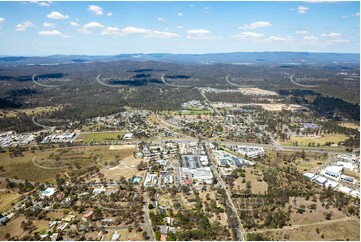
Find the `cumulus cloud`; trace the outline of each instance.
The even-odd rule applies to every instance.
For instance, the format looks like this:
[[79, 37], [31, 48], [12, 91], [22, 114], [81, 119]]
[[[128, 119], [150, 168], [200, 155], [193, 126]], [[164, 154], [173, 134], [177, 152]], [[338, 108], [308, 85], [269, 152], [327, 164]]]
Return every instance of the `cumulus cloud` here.
[[162, 31], [151, 31], [144, 37], [164, 38], [170, 38], [179, 37], [179, 35], [175, 33]]
[[104, 28], [100, 34], [103, 35], [120, 35], [123, 33], [118, 29], [120, 28], [114, 27], [107, 27], [105, 28]]
[[162, 17], [158, 17], [158, 21], [161, 22], [166, 22], [168, 20]]
[[221, 39], [224, 37], [220, 36], [216, 36], [212, 35], [210, 31], [206, 29], [191, 29], [187, 31], [187, 38], [190, 39]]
[[180, 17], [181, 16], [183, 16], [183, 14], [184, 13], [180, 12], [176, 15]]
[[84, 25], [83, 28], [87, 28], [85, 29], [92, 28], [104, 28], [104, 25], [101, 24], [97, 22], [92, 21], [94, 22], [90, 22]]
[[47, 15], [48, 18], [53, 19], [58, 19], [62, 20], [60, 19], [66, 19], [70, 17], [67, 15], [63, 15], [62, 13], [55, 11]]
[[55, 24], [50, 22], [44, 22], [43, 25], [45, 27], [55, 27]]
[[149, 29], [139, 28], [131, 26], [127, 27], [126, 27], [121, 30], [119, 28], [115, 27], [108, 27], [104, 28], [100, 34], [103, 35], [113, 35], [124, 36], [128, 35], [137, 34], [143, 35], [143, 37], [150, 38], [170, 38], [179, 37], [179, 35], [175, 33], [162, 31], [153, 30]]
[[186, 27], [182, 26], [177, 26], [178, 29], [184, 29]]
[[264, 34], [260, 33], [250, 32], [242, 32], [237, 34], [233, 37], [235, 38], [240, 39], [260, 39], [264, 37]]
[[112, 12], [108, 12], [106, 15], [108, 16], [112, 16], [114, 14]]
[[274, 36], [270, 36], [268, 39], [268, 40], [280, 42], [289, 42], [293, 40], [292, 37], [288, 36], [286, 37]]
[[342, 36], [344, 34], [339, 33], [331, 32], [333, 33], [325, 34], [321, 34], [322, 37], [326, 37], [337, 38]]
[[1, 17], [0, 18], [0, 24], [4, 23], [5, 21], [5, 19]]
[[94, 5], [90, 5], [88, 8], [88, 12], [89, 11], [96, 14], [97, 15], [103, 15], [103, 11], [101, 7], [99, 6]]
[[51, 1], [44, 1], [30, 0], [29, 3], [39, 4], [37, 5], [44, 7], [50, 6]]
[[139, 28], [130, 26], [125, 28], [124, 29], [123, 27], [122, 32], [127, 35], [130, 34], [145, 34], [149, 32], [149, 30], [147, 29]]
[[298, 13], [302, 14], [307, 13], [307, 10], [308, 12], [309, 8], [305, 6], [298, 6], [297, 11], [298, 9]]
[[21, 23], [16, 25], [15, 30], [16, 31], [26, 31], [27, 29], [36, 26], [30, 21], [25, 21]]
[[56, 36], [64, 38], [68, 38], [72, 36], [67, 35], [63, 35], [60, 31], [56, 30], [52, 30], [50, 31], [39, 31], [38, 34], [42, 36]]
[[270, 22], [266, 21], [256, 21], [258, 22], [253, 22], [249, 24], [245, 24], [239, 27], [239, 29], [243, 29], [248, 30], [259, 28], [265, 27], [269, 27], [272, 26]]
[[299, 30], [301, 31], [296, 31], [295, 34], [300, 35], [306, 35], [309, 33], [305, 30]]
[[80, 24], [76, 22], [72, 21], [71, 23], [70, 21], [70, 25], [74, 27], [76, 27], [80, 26]]
[[315, 41], [319, 40], [319, 38], [311, 35], [306, 35], [308, 36], [304, 36], [303, 39], [305, 41]]

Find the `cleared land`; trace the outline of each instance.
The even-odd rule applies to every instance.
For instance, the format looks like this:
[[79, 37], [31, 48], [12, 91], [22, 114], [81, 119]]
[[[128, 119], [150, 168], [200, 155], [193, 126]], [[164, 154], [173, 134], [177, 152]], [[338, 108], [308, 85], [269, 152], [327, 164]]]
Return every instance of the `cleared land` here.
[[[312, 224], [307, 225], [296, 228], [288, 229], [282, 229], [266, 232], [263, 233], [268, 237], [270, 237], [274, 240], [278, 240], [309, 241], [325, 240], [326, 241], [346, 241], [344, 240], [359, 241], [360, 239], [360, 222], [358, 218], [343, 218], [345, 219], [331, 220], [325, 221], [320, 223]], [[319, 229], [319, 233], [315, 230], [318, 228]]]
[[360, 129], [360, 125], [355, 123], [350, 123], [346, 122], [344, 123], [340, 123], [339, 125], [343, 127], [354, 129], [358, 129], [358, 130]]
[[4, 192], [0, 192], [0, 213], [8, 210], [12, 207], [12, 203], [14, 203], [18, 202], [20, 196], [18, 193], [9, 191], [10, 192], [5, 191]]
[[240, 92], [245, 95], [255, 95], [272, 96], [277, 96], [279, 95], [275, 92], [262, 89], [258, 88], [239, 88]]
[[54, 107], [50, 106], [44, 107], [39, 107], [28, 109], [18, 109], [10, 111], [3, 111], [1, 112], [0, 117], [5, 117], [9, 118], [11, 117], [15, 117], [20, 114], [30, 115], [34, 115], [42, 113], [47, 113], [52, 112], [58, 110], [62, 108], [62, 105], [61, 105]]
[[112, 132], [102, 132], [86, 133], [82, 133], [77, 137], [76, 141], [82, 141], [85, 143], [94, 142], [98, 142], [110, 140], [122, 140], [123, 136], [124, 136], [124, 132], [120, 131], [116, 131]]
[[246, 183], [247, 181], [251, 182], [251, 190], [252, 194], [262, 194], [266, 193], [268, 188], [268, 184], [267, 183], [263, 181], [263, 175], [254, 168], [250, 167], [246, 167], [248, 168], [245, 168], [245, 178], [246, 182], [242, 183], [243, 178], [241, 177], [237, 178], [235, 181], [235, 188], [239, 189], [238, 188], [238, 185], [242, 191], [246, 189]]
[[316, 147], [319, 142], [320, 146], [324, 146], [326, 142], [332, 142], [335, 144], [337, 144], [339, 142], [344, 141], [348, 138], [346, 135], [340, 134], [331, 134], [329, 135], [322, 136], [316, 137], [296, 137], [292, 136], [291, 139], [284, 142], [280, 142], [284, 145], [288, 146], [292, 146], [294, 144], [292, 143], [298, 142], [298, 146], [308, 146], [309, 143], [315, 143]]

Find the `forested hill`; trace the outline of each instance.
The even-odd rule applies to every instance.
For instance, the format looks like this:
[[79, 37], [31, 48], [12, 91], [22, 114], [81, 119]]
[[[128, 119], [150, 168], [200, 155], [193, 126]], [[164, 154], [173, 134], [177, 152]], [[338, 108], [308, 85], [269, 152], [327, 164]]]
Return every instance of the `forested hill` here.
[[360, 59], [360, 55], [351, 53], [321, 53], [299, 52], [236, 52], [232, 53], [221, 53], [199, 54], [180, 54], [158, 53], [145, 54], [141, 53], [129, 54], [121, 54], [109, 56], [68, 55], [55, 55], [43, 57], [10, 56], [4, 56], [0, 57], [0, 65], [49, 65], [69, 63], [81, 63], [103, 61], [116, 61], [123, 60], [146, 61], [148, 60], [177, 63], [187, 63], [204, 64], [225, 63], [239, 65], [259, 65], [268, 64], [291, 65], [316, 65], [314, 64], [341, 65], [347, 63], [353, 63], [358, 64]]

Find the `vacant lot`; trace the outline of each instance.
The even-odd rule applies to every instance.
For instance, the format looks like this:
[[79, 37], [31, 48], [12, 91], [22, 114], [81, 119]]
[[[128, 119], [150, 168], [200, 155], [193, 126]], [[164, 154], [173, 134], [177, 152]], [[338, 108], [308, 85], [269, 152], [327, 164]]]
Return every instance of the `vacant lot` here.
[[2, 111], [0, 115], [0, 117], [15, 117], [20, 114], [31, 115], [36, 115], [38, 114], [52, 112], [58, 110], [62, 108], [62, 105], [58, 105], [60, 106], [53, 107], [49, 106], [45, 107], [39, 107], [28, 109], [20, 109], [9, 111]]
[[[265, 232], [263, 233], [274, 240], [280, 240], [303, 241], [318, 241], [322, 240], [327, 241], [346, 241], [344, 240], [359, 241], [360, 239], [360, 222], [358, 218], [347, 218], [333, 221], [332, 220], [323, 222], [290, 229], [283, 229], [275, 230], [271, 232]], [[316, 232], [318, 228], [319, 233]]]
[[17, 193], [15, 192], [11, 192], [3, 191], [5, 192], [0, 192], [0, 213], [4, 212], [8, 210], [12, 207], [11, 203], [15, 203], [19, 200], [17, 199], [21, 196]]
[[19, 236], [19, 237], [25, 234], [21, 228], [21, 224], [25, 219], [26, 218], [22, 215], [23, 216], [19, 216], [14, 219], [13, 219], [6, 224], [6, 226], [0, 226], [0, 240], [2, 241], [6, 240], [5, 237], [5, 236], [8, 232], [12, 237]]
[[326, 142], [332, 142], [336, 144], [339, 142], [346, 140], [348, 137], [342, 134], [330, 134], [332, 135], [328, 135], [316, 137], [296, 137], [292, 136], [291, 139], [284, 142], [280, 142], [284, 145], [288, 146], [292, 146], [294, 144], [292, 143], [298, 142], [298, 146], [305, 146], [307, 147], [309, 143], [315, 143], [316, 147], [319, 142], [320, 146], [324, 146]]
[[[263, 175], [254, 168], [250, 167], [246, 167], [248, 168], [245, 168], [245, 178], [246, 182], [249, 181], [251, 182], [251, 192], [254, 194], [262, 194], [266, 193], [268, 188], [268, 184], [267, 183], [263, 181]], [[238, 185], [242, 191], [246, 189], [246, 183], [242, 183], [243, 178], [241, 177], [240, 177], [235, 180], [235, 189], [238, 189]]]
[[124, 132], [120, 131], [116, 131], [112, 132], [102, 132], [86, 133], [82, 133], [77, 137], [76, 141], [81, 141], [85, 143], [94, 142], [99, 142], [113, 140], [122, 140], [123, 136], [124, 136]]
[[360, 125], [355, 123], [351, 123], [346, 122], [338, 124], [343, 127], [354, 129], [358, 129], [358, 130], [360, 129]]

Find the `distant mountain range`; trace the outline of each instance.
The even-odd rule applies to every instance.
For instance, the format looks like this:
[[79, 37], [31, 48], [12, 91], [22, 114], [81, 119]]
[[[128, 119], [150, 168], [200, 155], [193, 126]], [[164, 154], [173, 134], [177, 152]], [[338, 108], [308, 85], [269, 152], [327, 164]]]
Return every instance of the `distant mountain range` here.
[[354, 64], [360, 63], [360, 54], [346, 53], [321, 53], [299, 52], [235, 52], [233, 53], [222, 53], [200, 54], [179, 54], [159, 53], [145, 54], [141, 53], [137, 54], [123, 54], [108, 56], [69, 55], [55, 55], [43, 57], [9, 56], [4, 56], [0, 57], [0, 65], [51, 65], [71, 63], [103, 62], [124, 60], [137, 61], [156, 61], [176, 63], [203, 64], [213, 64], [220, 63], [240, 65], [254, 65], [273, 64], [296, 65], [329, 64], [356, 63]]

